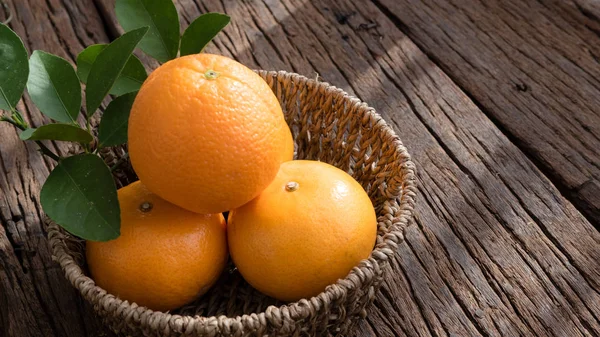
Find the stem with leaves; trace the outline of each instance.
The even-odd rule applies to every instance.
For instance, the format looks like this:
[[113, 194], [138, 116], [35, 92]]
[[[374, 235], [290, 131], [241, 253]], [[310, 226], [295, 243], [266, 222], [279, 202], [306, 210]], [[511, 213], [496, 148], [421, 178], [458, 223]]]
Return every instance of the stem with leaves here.
[[[120, 235], [120, 211], [116, 186], [112, 173], [128, 161], [128, 154], [118, 160], [112, 167], [108, 167], [99, 153], [104, 148], [127, 144], [128, 116], [138, 91], [148, 76], [143, 64], [133, 53], [136, 47], [162, 63], [178, 57], [198, 53], [229, 23], [230, 17], [219, 13], [206, 13], [195, 19], [181, 37], [178, 13], [172, 0], [115, 0], [115, 11], [119, 22], [126, 32], [108, 44], [96, 44], [88, 46], [76, 58], [76, 70], [69, 61], [41, 50], [33, 50], [30, 56], [19, 36], [6, 25], [14, 16], [3, 0], [0, 3], [10, 14], [6, 22], [0, 24], [0, 50], [9, 50], [11, 53], [0, 53], [0, 70], [5, 69], [0, 77], [0, 109], [8, 113], [0, 116], [0, 121], [8, 122], [20, 130], [19, 139], [36, 141], [42, 154], [51, 158], [58, 163], [50, 173], [40, 192], [40, 202], [46, 215], [72, 234], [86, 240], [103, 241], [114, 239]], [[26, 88], [32, 103], [53, 123], [31, 127], [16, 108]], [[50, 140], [73, 142], [83, 146], [84, 153], [60, 157], [41, 142]], [[97, 137], [93, 136], [90, 120], [108, 94], [114, 97], [105, 109], [99, 124]], [[82, 111], [81, 83], [85, 84], [85, 125], [78, 125], [77, 118]]]
[[[22, 131], [26, 130], [28, 127], [27, 123], [24, 120], [21, 113], [20, 114], [17, 110], [13, 110], [13, 115], [10, 117], [0, 117], [0, 121], [4, 121], [9, 123], [13, 125]], [[48, 148], [40, 141], [34, 141], [39, 146], [41, 153], [45, 155], [58, 162], [61, 158]]]

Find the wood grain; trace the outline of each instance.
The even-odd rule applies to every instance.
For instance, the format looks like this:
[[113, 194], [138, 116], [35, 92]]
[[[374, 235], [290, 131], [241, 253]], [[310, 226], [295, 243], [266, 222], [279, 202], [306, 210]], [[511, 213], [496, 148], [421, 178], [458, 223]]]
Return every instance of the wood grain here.
[[[180, 0], [177, 6], [185, 24], [200, 14], [209, 11], [227, 12], [233, 21], [206, 51], [234, 57], [250, 67], [293, 71], [334, 84], [357, 96], [376, 108], [394, 128], [408, 147], [418, 167], [419, 188], [418, 213], [393, 264], [397, 272], [388, 280], [367, 317], [356, 329], [354, 336], [600, 336], [600, 234], [557, 189], [526, 155], [495, 124], [466, 93], [398, 28], [398, 22], [373, 2], [284, 0], [208, 1]], [[0, 240], [1, 261], [18, 260], [13, 238], [25, 235], [39, 225], [39, 214], [34, 201], [48, 169], [31, 147], [24, 147], [12, 129], [0, 125], [0, 156], [10, 172], [0, 177], [0, 199], [3, 228], [16, 228], [8, 233], [11, 240]], [[80, 336], [108, 333], [97, 328], [98, 321], [86, 310], [79, 316], [71, 316], [81, 303], [76, 299], [59, 311], [37, 310], [35, 315], [28, 314], [37, 302], [16, 289], [22, 284], [40, 287], [38, 278], [25, 283], [19, 263], [4, 264], [0, 270], [0, 284], [11, 284], [0, 289], [0, 322], [20, 319], [12, 327], [10, 336], [62, 336], [68, 333], [50, 326], [42, 331], [24, 324], [44, 322], [82, 328]], [[119, 33], [110, 0], [96, 0], [95, 4], [104, 17], [105, 29], [112, 37]], [[19, 165], [42, 171], [32, 185], [24, 185], [13, 163], [17, 156]], [[14, 215], [36, 210], [31, 219], [17, 227]], [[59, 276], [51, 276], [58, 288], [69, 288]], [[35, 246], [36, 253], [49, 260], [47, 248]], [[50, 262], [41, 273], [48, 276], [48, 269], [59, 271]], [[24, 237], [27, 244], [46, 240]], [[77, 6], [93, 10], [94, 6], [87, 2]], [[58, 294], [42, 286], [40, 293]], [[567, 99], [556, 92], [556, 100]], [[64, 303], [71, 297], [59, 297]]]
[[552, 180], [596, 226], [600, 226], [600, 33], [599, 7], [597, 2], [589, 0], [566, 1], [554, 0], [532, 1], [505, 0], [481, 1], [452, 1], [374, 0], [412, 40], [456, 82], [482, 109]]
[[[80, 296], [67, 282], [61, 269], [51, 260], [51, 253], [47, 243], [45, 229], [40, 220], [42, 215], [39, 205], [39, 190], [53, 164], [38, 153], [35, 144], [21, 142], [14, 128], [6, 123], [0, 123], [0, 220], [2, 224], [0, 228], [0, 336], [98, 336], [101, 325], [93, 316], [91, 308], [81, 300]], [[94, 7], [83, 3], [57, 0], [39, 1], [35, 0], [27, 1], [6, 1], [14, 16], [10, 25], [23, 40], [28, 51], [39, 49], [54, 53], [72, 61], [83, 47], [95, 42], [106, 42], [107, 38], [101, 19]], [[18, 107], [25, 115], [30, 124], [37, 126], [48, 122], [26, 98]], [[64, 154], [69, 150], [69, 146], [48, 144], [50, 148]]]

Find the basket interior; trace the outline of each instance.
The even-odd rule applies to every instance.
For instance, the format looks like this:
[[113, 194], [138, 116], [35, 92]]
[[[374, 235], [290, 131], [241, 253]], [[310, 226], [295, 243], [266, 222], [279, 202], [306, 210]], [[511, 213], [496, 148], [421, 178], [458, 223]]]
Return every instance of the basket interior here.
[[[280, 73], [258, 72], [271, 87], [279, 100], [295, 141], [295, 159], [318, 160], [329, 163], [350, 173], [366, 190], [375, 206], [378, 217], [382, 215], [384, 202], [397, 204], [402, 192], [404, 177], [402, 167], [409, 159], [398, 152], [399, 140], [380, 117], [370, 108], [358, 100], [347, 95], [340, 90], [297, 75], [288, 75], [296, 78], [280, 78]], [[194, 302], [170, 313], [183, 315], [214, 316], [225, 315], [230, 317], [246, 314], [262, 312], [269, 306], [283, 304], [258, 292], [245, 282], [231, 262], [218, 282], [208, 293]], [[84, 242], [69, 236], [67, 244], [68, 252], [82, 268], [85, 274], [89, 275], [83, 254]], [[120, 188], [138, 179], [129, 165], [123, 165], [122, 169], [115, 171], [115, 180]], [[103, 154], [109, 165], [125, 153], [125, 148], [115, 148]], [[379, 221], [378, 241], [389, 231], [384, 222]]]

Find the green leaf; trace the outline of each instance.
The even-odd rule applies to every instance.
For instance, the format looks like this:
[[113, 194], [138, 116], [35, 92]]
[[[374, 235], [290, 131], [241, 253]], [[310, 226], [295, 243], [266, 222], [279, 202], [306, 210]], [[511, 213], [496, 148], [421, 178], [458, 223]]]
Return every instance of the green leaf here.
[[77, 126], [66, 124], [50, 124], [41, 126], [38, 128], [31, 128], [24, 130], [20, 135], [21, 140], [49, 140], [66, 141], [77, 142], [86, 144], [91, 142], [93, 139], [92, 135], [87, 131]]
[[105, 241], [117, 238], [120, 234], [120, 211], [116, 186], [113, 180], [110, 170], [99, 156], [91, 154], [81, 154], [62, 159], [48, 177], [41, 191], [40, 198], [44, 212], [53, 220], [71, 233], [86, 240]]
[[9, 110], [13, 110], [20, 99], [25, 88], [29, 71], [27, 52], [19, 36], [15, 33], [6, 25], [0, 23], [0, 109]]
[[[146, 71], [142, 63], [135, 55], [131, 55], [119, 77], [117, 79], [109, 93], [118, 96], [131, 92], [139, 90], [139, 89], [147, 77]], [[106, 44], [98, 44], [89, 46], [80, 53], [77, 57], [77, 73], [81, 82], [86, 83], [91, 68], [99, 53], [106, 48]]]
[[150, 27], [148, 33], [143, 39], [140, 44], [140, 49], [157, 60], [164, 63], [176, 57], [179, 46], [179, 40], [180, 34], [178, 13], [172, 0], [117, 0], [115, 9], [118, 21], [125, 31], [129, 31], [141, 27], [146, 26]]
[[141, 62], [135, 55], [131, 55], [130, 59], [127, 62], [121, 74], [110, 91], [109, 93], [115, 95], [119, 96], [128, 93], [138, 91], [143, 83], [147, 76], [146, 70]]
[[195, 19], [187, 28], [182, 36], [180, 54], [181, 56], [200, 53], [211, 40], [224, 28], [225, 28], [230, 21], [230, 17], [224, 14], [218, 13], [206, 13]]
[[36, 49], [33, 53], [29, 61], [30, 72], [27, 84], [27, 89], [32, 100], [42, 113], [54, 120], [67, 123], [76, 121], [81, 105], [81, 87], [74, 69], [69, 62], [62, 58]]
[[87, 83], [87, 79], [92, 66], [96, 59], [98, 55], [102, 51], [106, 48], [107, 44], [95, 44], [87, 47], [82, 51], [78, 54], [76, 62], [77, 64], [77, 74], [82, 83]]
[[137, 92], [133, 92], [118, 97], [110, 102], [103, 115], [100, 123], [98, 136], [99, 142], [99, 147], [114, 146], [123, 144], [127, 142], [127, 138], [128, 120], [131, 108], [134, 102]]
[[99, 108], [101, 103], [105, 96], [109, 93], [115, 82], [123, 70], [133, 51], [146, 32], [148, 31], [148, 27], [143, 27], [124, 34], [115, 40], [107, 46], [98, 55], [90, 70], [87, 80], [86, 93], [86, 107], [88, 116], [91, 116]]

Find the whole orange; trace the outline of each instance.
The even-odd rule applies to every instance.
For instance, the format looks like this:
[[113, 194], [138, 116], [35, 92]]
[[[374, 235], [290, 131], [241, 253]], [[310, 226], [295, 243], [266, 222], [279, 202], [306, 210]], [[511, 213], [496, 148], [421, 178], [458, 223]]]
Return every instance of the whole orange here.
[[222, 56], [202, 53], [177, 58], [162, 65], [151, 73], [137, 95], [130, 113], [128, 128], [128, 145], [132, 165], [140, 180], [152, 191], [161, 197], [179, 206], [198, 213], [218, 213], [240, 206], [257, 196], [274, 178], [282, 161], [291, 160], [291, 135], [278, 100], [266, 82], [252, 70], [232, 59]]
[[283, 162], [274, 181], [256, 198], [239, 208], [232, 210], [229, 216], [227, 230], [231, 257], [244, 279], [262, 293], [284, 301], [292, 301], [317, 295], [329, 285], [346, 276], [361, 260], [369, 257], [376, 241], [377, 219], [372, 203], [360, 184], [344, 171], [325, 163], [305, 160]]
[[204, 215], [188, 211], [159, 198], [138, 181], [118, 190], [118, 196], [121, 212], [121, 234], [117, 239], [105, 242], [87, 241], [86, 246], [86, 257], [91, 274], [96, 284], [112, 294], [121, 298], [155, 310], [164, 311], [174, 309], [192, 301], [206, 292], [217, 280], [226, 264], [228, 256], [225, 222], [222, 214]]

